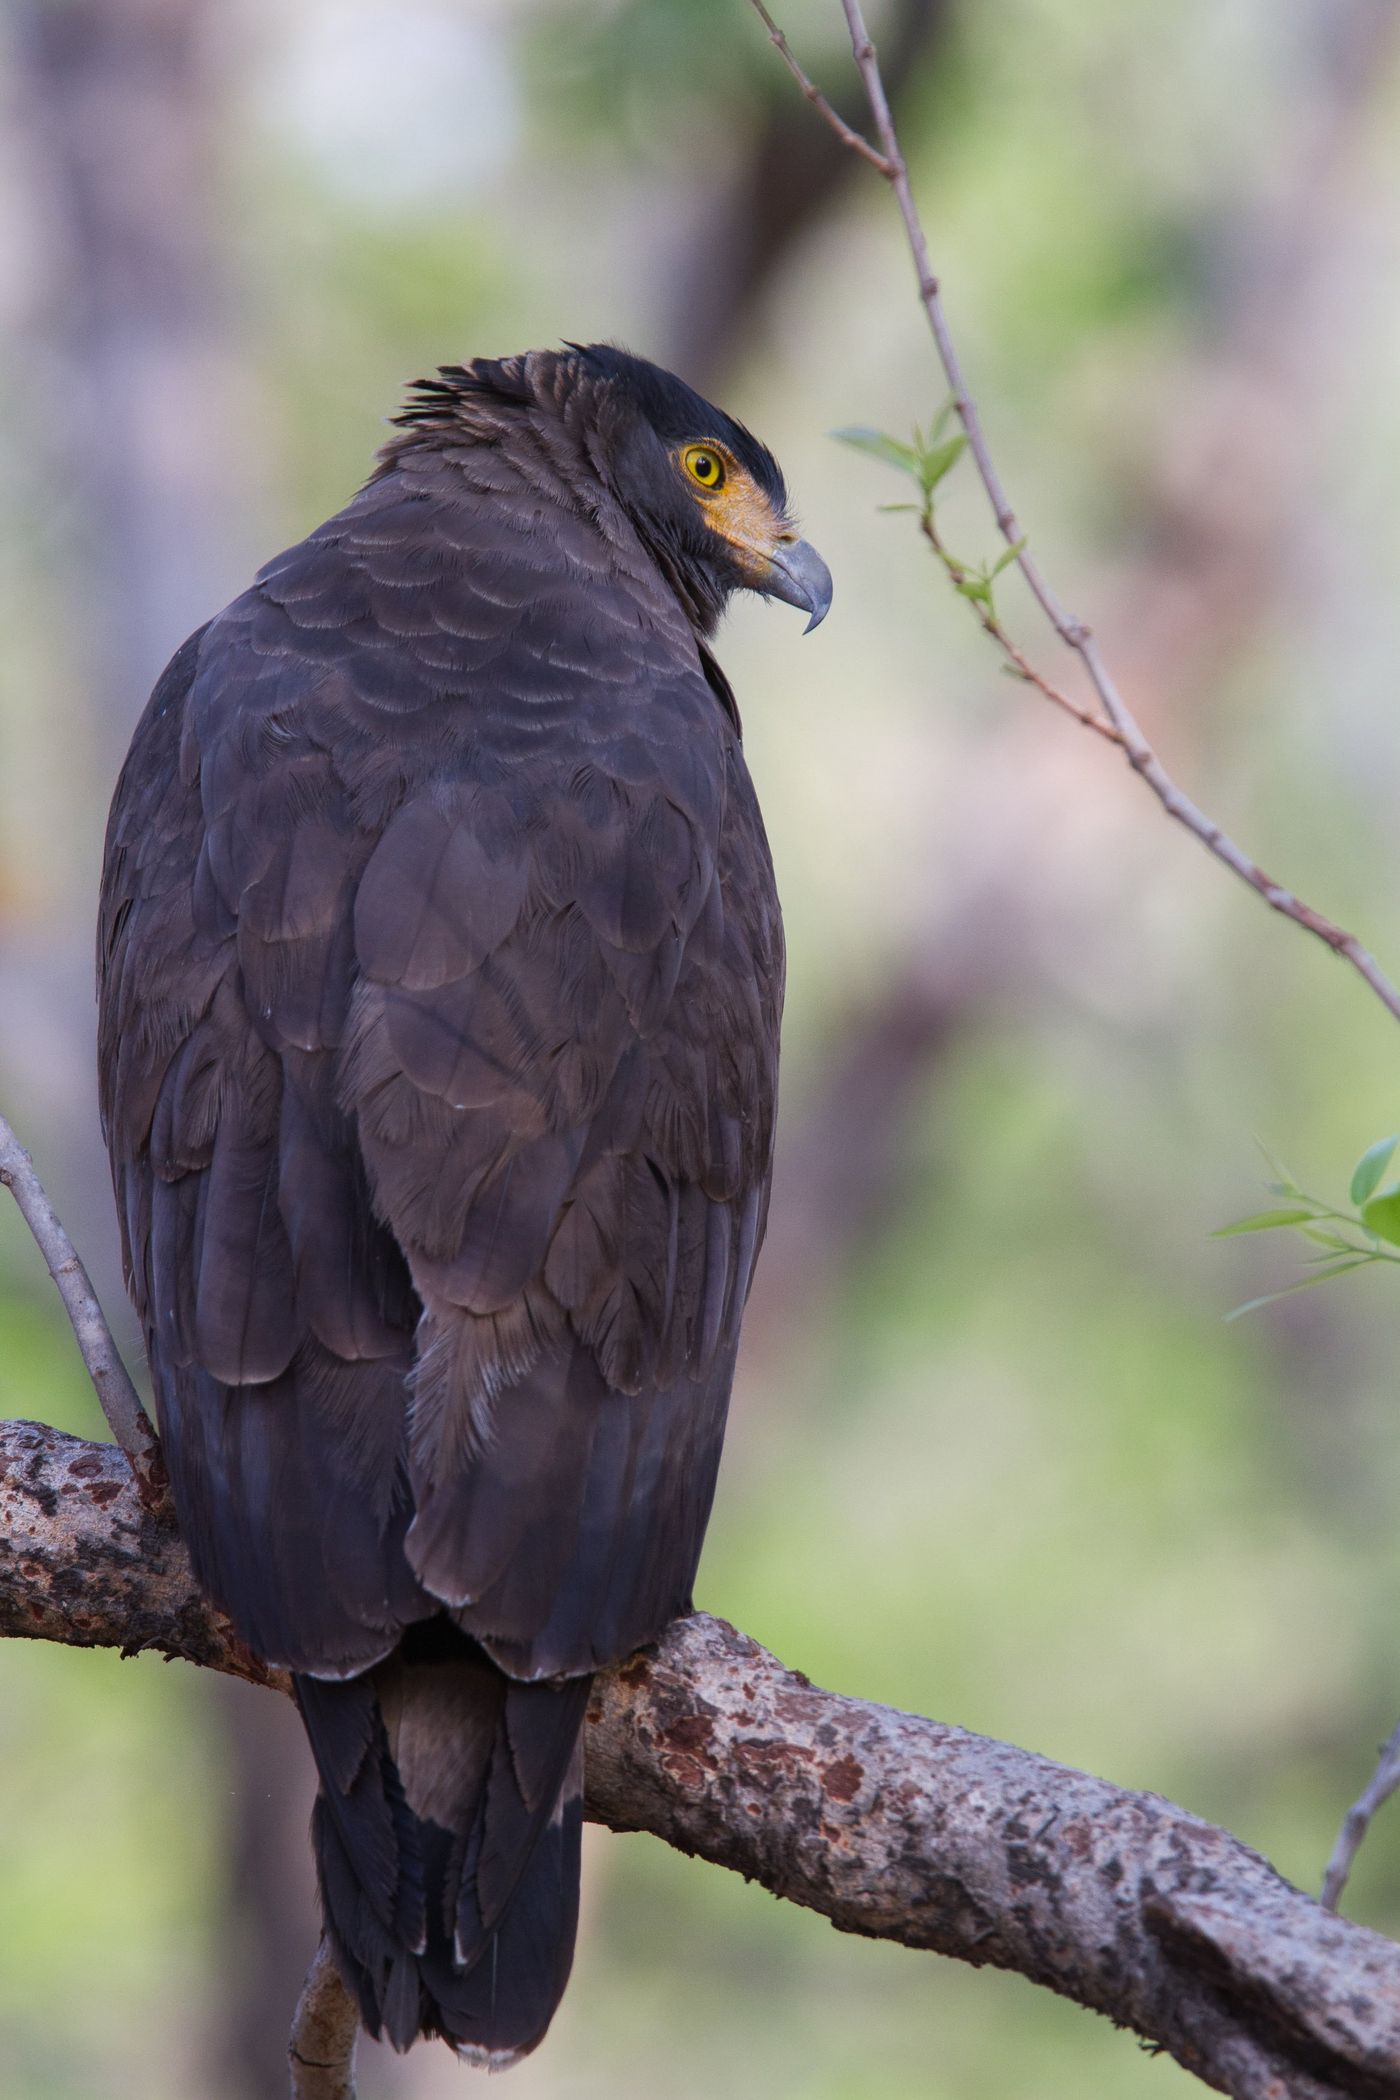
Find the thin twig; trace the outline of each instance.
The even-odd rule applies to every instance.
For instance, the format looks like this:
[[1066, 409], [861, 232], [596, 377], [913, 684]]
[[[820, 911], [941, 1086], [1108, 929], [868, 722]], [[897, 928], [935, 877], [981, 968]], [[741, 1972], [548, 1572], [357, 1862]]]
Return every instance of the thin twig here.
[[[954, 342], [874, 49], [859, 0], [842, 0], [855, 61], [862, 78], [882, 152], [877, 155], [810, 86], [761, 0], [750, 0], [808, 98], [846, 148], [861, 153], [890, 184], [897, 201], [917, 275], [920, 296], [957, 415], [1002, 537], [1016, 550], [1015, 561], [1030, 590], [1060, 640], [1080, 658], [1122, 753], [1166, 811], [1274, 910], [1320, 940], [1351, 964], [1395, 1019], [1400, 1019], [1400, 992], [1354, 935], [1310, 906], [1270, 876], [1177, 786], [1157, 757], [1109, 671], [1091, 629], [1064, 606], [1027, 549], [1025, 533], [1002, 482]], [[1087, 715], [1036, 674], [1029, 681], [1084, 723]]]
[[[983, 630], [995, 642], [1019, 677], [1036, 688], [1046, 698], [1080, 724], [1110, 743], [1121, 746], [1123, 739], [1111, 723], [1073, 699], [1042, 674], [1007, 633], [994, 609], [980, 600], [969, 600]], [[938, 532], [934, 512], [930, 507], [921, 514], [920, 529], [956, 587], [962, 584], [969, 572], [947, 549]]]
[[121, 1357], [87, 1272], [42, 1187], [31, 1158], [4, 1117], [0, 1115], [0, 1184], [9, 1188], [41, 1252], [60, 1295], [104, 1415], [141, 1488], [143, 1500], [157, 1502], [164, 1498], [166, 1484], [158, 1441]]
[[355, 2055], [360, 2023], [356, 2006], [340, 1975], [324, 1936], [313, 1959], [295, 2012], [288, 2050], [291, 2100], [355, 2100]]
[[1345, 1817], [1325, 1873], [1320, 1901], [1325, 1908], [1336, 1911], [1359, 1849], [1376, 1814], [1400, 1787], [1400, 1723], [1382, 1748], [1373, 1777]]
[[892, 174], [891, 163], [858, 132], [845, 122], [797, 61], [785, 35], [773, 18], [763, 0], [751, 1], [764, 24], [770, 39], [804, 96], [819, 112], [845, 146], [865, 159], [887, 180]]

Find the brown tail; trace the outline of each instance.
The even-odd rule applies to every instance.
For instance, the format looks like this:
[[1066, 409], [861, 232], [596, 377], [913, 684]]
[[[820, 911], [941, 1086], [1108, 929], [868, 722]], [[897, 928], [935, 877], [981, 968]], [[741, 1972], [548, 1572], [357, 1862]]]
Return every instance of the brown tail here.
[[362, 1676], [338, 1683], [298, 1675], [294, 1686], [322, 1780], [312, 1827], [323, 1909], [330, 1942], [369, 2032], [403, 2051], [421, 2035], [440, 2035], [468, 2059], [502, 2069], [538, 2045], [568, 1982], [577, 1925], [582, 1807], [581, 1732], [590, 1679], [530, 1684], [510, 1679], [444, 1617], [413, 1627], [393, 1655]]

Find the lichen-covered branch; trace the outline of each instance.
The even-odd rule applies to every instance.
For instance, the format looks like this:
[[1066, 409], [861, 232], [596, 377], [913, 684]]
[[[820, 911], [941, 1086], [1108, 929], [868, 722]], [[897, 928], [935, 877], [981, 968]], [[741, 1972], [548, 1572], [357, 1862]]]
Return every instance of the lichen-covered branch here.
[[928, 1720], [818, 1690], [722, 1622], [696, 1617], [607, 1680], [589, 1748], [589, 1812], [616, 1828], [645, 1829], [828, 1916], [836, 1927], [1015, 1971], [1139, 2031], [1217, 2089], [1257, 2100], [1400, 2092], [1400, 1946], [1332, 1918], [1231, 1836], [1156, 1796], [1128, 1792], [1025, 1751]]
[[271, 1672], [238, 1641], [224, 1619], [199, 1593], [171, 1514], [144, 1506], [124, 1455], [114, 1446], [91, 1443], [30, 1421], [0, 1421], [0, 1636], [30, 1637], [80, 1646], [115, 1647], [128, 1655], [151, 1650], [288, 1691], [290, 1682], [280, 1673]]
[[[1227, 1833], [1152, 1795], [1131, 1793], [1009, 1745], [817, 1688], [721, 1621], [699, 1616], [675, 1624], [660, 1645], [599, 1678], [587, 1739], [588, 1811], [615, 1830], [644, 1830], [825, 1915], [839, 1928], [1014, 1971], [1109, 2016], [1170, 2053], [1208, 2085], [1246, 2100], [1400, 2100], [1400, 1946], [1325, 1911]], [[144, 1508], [122, 1455], [32, 1423], [0, 1423], [0, 1633], [163, 1653], [285, 1688], [244, 1650], [197, 1591], [170, 1519]], [[313, 2070], [340, 2076], [343, 2059]]]

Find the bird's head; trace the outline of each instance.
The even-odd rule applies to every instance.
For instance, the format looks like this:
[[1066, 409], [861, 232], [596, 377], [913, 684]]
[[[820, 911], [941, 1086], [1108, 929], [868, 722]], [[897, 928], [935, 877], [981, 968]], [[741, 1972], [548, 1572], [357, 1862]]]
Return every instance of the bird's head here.
[[744, 589], [797, 606], [809, 615], [807, 632], [821, 622], [831, 604], [832, 580], [824, 560], [798, 532], [790, 516], [784, 480], [775, 458], [748, 430], [667, 371], [612, 345], [571, 346], [582, 385], [594, 393], [602, 463], [614, 493], [704, 630], [712, 626], [732, 590]]
[[664, 369], [611, 344], [567, 345], [562, 352], [539, 352], [443, 369], [437, 380], [417, 382], [409, 405], [395, 420], [411, 433], [385, 450], [389, 461], [417, 436], [452, 428], [464, 417], [522, 414], [537, 427], [542, 417], [563, 433], [627, 516], [702, 634], [709, 634], [734, 589], [744, 589], [797, 606], [808, 614], [808, 631], [823, 619], [831, 603], [832, 581], [824, 560], [799, 534], [790, 516], [782, 473], [771, 453], [745, 428]]

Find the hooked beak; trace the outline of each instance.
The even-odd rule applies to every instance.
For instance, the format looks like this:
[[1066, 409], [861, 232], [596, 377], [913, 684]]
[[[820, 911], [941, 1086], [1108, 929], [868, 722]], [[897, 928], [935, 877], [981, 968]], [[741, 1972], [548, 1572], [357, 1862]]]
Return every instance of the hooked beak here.
[[762, 595], [779, 599], [807, 612], [809, 617], [804, 633], [810, 633], [825, 617], [832, 601], [833, 585], [829, 569], [817, 551], [804, 539], [781, 541], [771, 552], [769, 573], [760, 588]]

